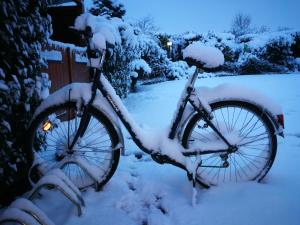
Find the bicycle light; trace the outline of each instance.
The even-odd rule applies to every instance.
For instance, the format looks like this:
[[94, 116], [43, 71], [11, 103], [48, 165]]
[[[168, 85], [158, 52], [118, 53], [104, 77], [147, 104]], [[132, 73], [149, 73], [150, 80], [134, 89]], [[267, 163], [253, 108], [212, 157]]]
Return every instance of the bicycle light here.
[[284, 127], [284, 115], [282, 114], [278, 115], [277, 114], [277, 119], [278, 123], [282, 126], [283, 129]]
[[43, 131], [47, 132], [48, 131], [53, 127], [53, 126], [52, 122], [48, 120], [48, 121], [45, 122], [42, 126]]

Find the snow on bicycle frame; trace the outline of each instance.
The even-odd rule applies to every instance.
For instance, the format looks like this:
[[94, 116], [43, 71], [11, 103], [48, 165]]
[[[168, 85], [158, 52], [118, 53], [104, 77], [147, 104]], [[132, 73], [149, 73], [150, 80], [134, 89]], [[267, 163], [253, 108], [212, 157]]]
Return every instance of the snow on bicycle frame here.
[[[223, 165], [217, 166], [212, 166], [212, 168], [224, 168], [228, 167], [228, 155], [236, 152], [238, 148], [237, 143], [240, 139], [235, 135], [231, 136], [222, 130], [213, 120], [212, 107], [214, 103], [220, 103], [230, 101], [246, 104], [248, 108], [253, 108], [254, 112], [259, 116], [264, 117], [268, 124], [272, 124], [275, 134], [281, 134], [283, 126], [283, 118], [280, 106], [260, 94], [252, 90], [245, 94], [240, 87], [236, 87], [229, 89], [216, 88], [211, 91], [204, 91], [194, 87], [199, 71], [198, 69], [190, 76], [180, 98], [175, 112], [169, 128], [160, 131], [143, 129], [136, 123], [127, 110], [111, 85], [101, 71], [107, 49], [107, 45], [114, 45], [120, 41], [120, 37], [114, 28], [106, 24], [103, 18], [95, 17], [89, 14], [83, 14], [75, 20], [75, 28], [83, 32], [87, 40], [87, 53], [90, 61], [89, 66], [94, 68], [92, 76], [93, 80], [92, 84], [71, 84], [55, 92], [46, 99], [37, 110], [35, 115], [39, 115], [45, 109], [58, 104], [69, 101], [76, 102], [78, 108], [83, 109], [82, 118], [80, 122], [79, 128], [68, 148], [72, 150], [76, 143], [84, 134], [88, 126], [85, 125], [89, 123], [88, 111], [90, 107], [94, 107], [110, 120], [116, 130], [118, 130], [119, 142], [112, 149], [119, 149], [124, 147], [123, 140], [118, 122], [118, 118], [126, 128], [139, 148], [145, 152], [151, 155], [154, 160], [159, 163], [168, 163], [181, 168], [187, 171], [190, 179], [197, 169], [201, 164], [200, 160], [196, 166], [190, 164], [189, 156], [212, 154], [218, 155], [224, 161]], [[220, 66], [224, 63], [224, 56], [218, 49], [204, 46], [198, 43], [193, 43], [184, 50], [184, 57], [189, 62], [200, 67], [205, 67], [212, 68]], [[183, 136], [186, 136], [186, 130], [190, 125], [195, 116], [201, 117], [205, 123], [202, 128], [210, 127], [217, 137], [213, 142], [206, 146], [202, 146], [190, 147], [181, 143]], [[260, 177], [262, 179], [271, 166], [273, 161], [270, 161], [262, 170]], [[260, 100], [256, 99], [258, 95]], [[96, 92], [99, 88], [100, 92]]]

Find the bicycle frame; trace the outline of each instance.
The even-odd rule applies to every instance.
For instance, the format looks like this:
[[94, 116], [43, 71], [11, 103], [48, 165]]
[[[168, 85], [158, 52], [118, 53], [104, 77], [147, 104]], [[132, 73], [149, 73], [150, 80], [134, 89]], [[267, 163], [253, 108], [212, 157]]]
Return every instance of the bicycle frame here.
[[[262, 100], [257, 102], [253, 100], [252, 95], [261, 96], [255, 92], [241, 93], [230, 86], [225, 88], [202, 89], [194, 87], [199, 70], [197, 70], [189, 77], [179, 100], [169, 128], [158, 130], [143, 129], [134, 121], [119, 97], [102, 71], [106, 50], [97, 50], [91, 41], [91, 29], [86, 29], [85, 37], [89, 42], [87, 49], [87, 54], [89, 59], [92, 82], [88, 84], [70, 84], [50, 96], [38, 108], [29, 130], [30, 137], [28, 144], [29, 150], [37, 153], [41, 149], [35, 148], [35, 144], [40, 144], [40, 134], [44, 134], [42, 141], [44, 141], [43, 150], [46, 152], [40, 155], [52, 154], [51, 160], [39, 160], [43, 166], [40, 172], [46, 172], [44, 165], [52, 167], [52, 160], [63, 169], [65, 165], [77, 163], [85, 172], [85, 166], [94, 162], [86, 157], [97, 158], [104, 156], [109, 156], [103, 164], [101, 159], [99, 166], [104, 166], [104, 171], [107, 175], [92, 180], [101, 184], [105, 184], [113, 174], [117, 166], [124, 143], [118, 120], [125, 126], [133, 140], [140, 149], [151, 156], [155, 162], [172, 164], [186, 171], [189, 179], [193, 181], [193, 187], [196, 181], [205, 187], [222, 182], [218, 177], [221, 171], [223, 180], [261, 180], [270, 169], [275, 158], [277, 145], [276, 132], [282, 132], [283, 121], [277, 123], [276, 119], [281, 111], [277, 105], [270, 102], [269, 107], [264, 107], [268, 99], [262, 96]], [[109, 144], [102, 144], [101, 138], [108, 135], [110, 140]], [[255, 153], [251, 154], [251, 143], [257, 143], [259, 151], [256, 155], [257, 147], [252, 148]], [[211, 167], [204, 172], [198, 173], [198, 167]], [[244, 172], [244, 168], [253, 171], [249, 176]], [[97, 128], [98, 136], [94, 135], [94, 121]], [[250, 149], [251, 158], [247, 157], [246, 149]], [[97, 168], [91, 167], [97, 172], [99, 163], [95, 161]], [[235, 177], [231, 178], [231, 171], [233, 167]], [[86, 186], [84, 182], [78, 182], [78, 186]], [[252, 164], [258, 162], [259, 166], [254, 166], [254, 171]], [[222, 109], [228, 112], [224, 117]], [[210, 176], [211, 170], [215, 174]], [[103, 126], [105, 131], [102, 136]], [[57, 132], [56, 128], [62, 130]]]
[[[194, 74], [190, 76], [181, 95], [181, 97], [177, 109], [174, 114], [174, 118], [171, 123], [168, 138], [173, 141], [176, 137], [178, 127], [182, 119], [187, 103], [191, 104], [197, 113], [199, 113], [208, 126], [211, 127], [224, 142], [227, 147], [219, 150], [206, 150], [198, 149], [188, 150], [185, 152], [181, 152], [181, 159], [179, 160], [172, 157], [166, 154], [162, 154], [158, 149], [154, 149], [150, 146], [146, 146], [142, 136], [143, 131], [131, 117], [118, 95], [116, 95], [114, 90], [101, 71], [105, 56], [106, 50], [103, 50], [102, 56], [99, 59], [99, 64], [91, 71], [91, 75], [93, 78], [91, 89], [91, 99], [86, 106], [85, 104], [82, 118], [77, 132], [69, 148], [71, 152], [79, 138], [83, 136], [88, 125], [90, 118], [87, 112], [93, 103], [98, 89], [104, 97], [109, 103], [111, 107], [115, 112], [133, 139], [133, 140], [140, 149], [146, 153], [151, 155], [154, 160], [159, 163], [169, 163], [186, 170], [185, 159], [187, 156], [219, 153], [229, 153], [234, 151], [236, 147], [230, 144], [224, 136], [222, 135], [211, 121], [210, 110], [203, 106], [203, 105], [195, 93], [194, 85], [198, 75], [198, 69], [195, 70]], [[88, 44], [87, 49], [88, 56], [90, 60], [95, 55], [95, 51], [91, 50], [91, 44]], [[88, 43], [91, 43], [91, 37], [89, 33], [87, 36]]]
[[195, 149], [182, 153], [182, 160], [175, 159], [167, 155], [162, 154], [156, 149], [152, 149], [145, 145], [142, 135], [139, 135], [144, 132], [142, 130], [131, 117], [121, 100], [114, 92], [113, 88], [98, 68], [95, 71], [92, 88], [92, 97], [89, 103], [85, 106], [82, 118], [77, 132], [70, 148], [74, 146], [79, 137], [83, 136], [89, 122], [89, 118], [88, 113], [85, 113], [92, 104], [95, 98], [97, 89], [99, 89], [117, 115], [132, 137], [134, 141], [141, 150], [148, 154], [150, 154], [155, 161], [161, 163], [169, 163], [186, 170], [186, 166], [183, 159], [188, 156], [218, 153], [228, 153], [234, 148], [217, 129], [210, 120], [210, 115], [203, 106], [199, 108], [200, 103], [196, 103], [196, 97], [194, 93], [194, 84], [197, 78], [198, 70], [195, 71], [193, 75], [189, 78], [185, 87], [182, 93], [180, 101], [179, 101], [177, 110], [174, 115], [174, 118], [171, 124], [168, 136], [169, 139], [174, 140], [176, 137], [176, 132], [181, 121], [185, 109], [188, 102], [193, 106], [198, 113], [200, 113], [206, 123], [223, 139], [227, 146], [227, 148], [219, 150], [207, 150]]

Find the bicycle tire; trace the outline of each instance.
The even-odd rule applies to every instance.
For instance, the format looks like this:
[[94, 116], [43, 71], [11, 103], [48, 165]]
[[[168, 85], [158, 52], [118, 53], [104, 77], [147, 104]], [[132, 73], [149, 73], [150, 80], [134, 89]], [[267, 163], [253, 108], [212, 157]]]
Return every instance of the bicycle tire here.
[[[259, 182], [264, 178], [272, 166], [275, 159], [277, 148], [277, 138], [273, 126], [268, 117], [264, 112], [254, 105], [246, 102], [245, 101], [222, 101], [211, 104], [213, 120], [216, 126], [224, 136], [230, 139], [230, 135], [232, 135], [230, 143], [234, 142], [238, 147], [237, 151], [229, 154], [226, 161], [230, 164], [226, 168], [198, 167], [196, 179], [201, 185], [207, 188], [213, 186], [231, 182], [238, 182], [256, 180]], [[195, 114], [188, 122], [183, 133], [182, 143], [185, 148], [197, 145], [201, 148], [201, 146], [214, 143], [221, 141], [212, 130], [211, 128], [207, 127], [199, 114]], [[224, 162], [224, 154], [215, 154], [201, 155], [202, 166], [222, 166]], [[252, 169], [252, 172], [247, 171]], [[252, 132], [251, 136], [248, 135]]]
[[[35, 117], [31, 124], [29, 131], [28, 148], [32, 156], [38, 163], [34, 173], [30, 179], [36, 181], [43, 175], [53, 168], [60, 167], [79, 189], [83, 189], [95, 184], [94, 180], [80, 167], [73, 163], [75, 158], [81, 160], [93, 167], [93, 172], [98, 175], [97, 186], [99, 191], [102, 186], [106, 184], [113, 175], [117, 168], [120, 156], [120, 149], [114, 149], [119, 142], [117, 133], [111, 121], [100, 111], [92, 106], [88, 112], [91, 117], [91, 119], [84, 135], [77, 144], [73, 153], [68, 153], [67, 144], [68, 140], [70, 142], [76, 131], [80, 121], [82, 110], [78, 109], [75, 102], [67, 102], [52, 106], [45, 109]], [[52, 124], [50, 130], [45, 130], [45, 125], [49, 122]]]

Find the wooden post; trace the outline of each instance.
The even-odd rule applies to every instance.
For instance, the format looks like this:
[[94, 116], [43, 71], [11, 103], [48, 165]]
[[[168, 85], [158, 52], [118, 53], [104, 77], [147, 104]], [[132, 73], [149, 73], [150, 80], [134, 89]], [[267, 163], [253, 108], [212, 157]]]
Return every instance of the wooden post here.
[[72, 52], [70, 48], [68, 46], [66, 50], [67, 52], [67, 59], [68, 69], [69, 83], [72, 83], [73, 82], [72, 75]]

